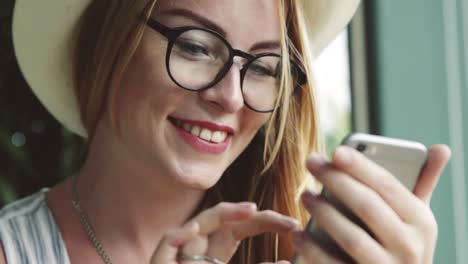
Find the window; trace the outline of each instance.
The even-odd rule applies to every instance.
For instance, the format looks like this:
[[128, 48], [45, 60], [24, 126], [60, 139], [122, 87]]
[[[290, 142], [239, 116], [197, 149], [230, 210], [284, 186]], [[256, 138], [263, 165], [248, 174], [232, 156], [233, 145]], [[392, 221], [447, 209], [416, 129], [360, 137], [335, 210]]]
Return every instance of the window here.
[[350, 132], [352, 127], [351, 110], [351, 91], [349, 57], [348, 46], [348, 32], [344, 31], [334, 40], [314, 62], [314, 76], [316, 83], [316, 92], [319, 109], [320, 126], [326, 139], [326, 152], [330, 154], [341, 142], [344, 137]]

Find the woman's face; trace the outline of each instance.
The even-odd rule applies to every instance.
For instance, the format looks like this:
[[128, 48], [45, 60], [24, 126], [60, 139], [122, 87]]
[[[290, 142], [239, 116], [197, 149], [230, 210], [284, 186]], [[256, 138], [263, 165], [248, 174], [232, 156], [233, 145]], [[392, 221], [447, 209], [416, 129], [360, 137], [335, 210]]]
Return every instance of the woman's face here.
[[[188, 186], [201, 189], [207, 189], [216, 183], [226, 169], [248, 145], [257, 132], [266, 122], [272, 114], [255, 112], [244, 105], [240, 84], [240, 70], [242, 61], [235, 58], [235, 63], [221, 81], [211, 88], [196, 92], [186, 90], [181, 88], [171, 80], [166, 69], [165, 58], [168, 41], [164, 36], [147, 26], [143, 38], [123, 78], [121, 90], [118, 94], [117, 103], [121, 133], [124, 144], [133, 156], [157, 169], [156, 174], [171, 177]], [[197, 0], [159, 0], [152, 18], [170, 28], [185, 26], [196, 26], [214, 29], [223, 34], [232, 47], [253, 54], [268, 52], [280, 53], [280, 28], [276, 1], [266, 0]], [[193, 76], [194, 80], [201, 73], [194, 71]]]

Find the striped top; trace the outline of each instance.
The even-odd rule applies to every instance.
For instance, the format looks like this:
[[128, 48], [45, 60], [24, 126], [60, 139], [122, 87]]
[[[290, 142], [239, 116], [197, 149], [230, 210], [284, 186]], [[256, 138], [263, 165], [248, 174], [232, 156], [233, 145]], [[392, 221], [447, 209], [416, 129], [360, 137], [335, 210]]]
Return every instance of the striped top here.
[[0, 212], [0, 239], [2, 242], [7, 264], [70, 264], [65, 245], [57, 225], [54, 220], [50, 210], [47, 206], [45, 200], [45, 194], [49, 189], [44, 189], [34, 194], [5, 206]]

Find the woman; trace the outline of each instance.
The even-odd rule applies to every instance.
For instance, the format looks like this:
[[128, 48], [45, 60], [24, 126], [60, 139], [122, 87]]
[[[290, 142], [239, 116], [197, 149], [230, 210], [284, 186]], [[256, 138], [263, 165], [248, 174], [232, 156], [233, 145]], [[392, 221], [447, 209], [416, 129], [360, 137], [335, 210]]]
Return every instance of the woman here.
[[[338, 260], [318, 247], [298, 230], [297, 218], [303, 224], [309, 216], [296, 199], [310, 180], [304, 162], [309, 153], [318, 151], [319, 141], [311, 83], [310, 65], [312, 60], [337, 32], [344, 27], [356, 9], [358, 1], [300, 0], [216, 1], [163, 0], [107, 1], [45, 1], [18, 0], [15, 9], [15, 47], [20, 65], [34, 91], [52, 114], [74, 132], [88, 138], [87, 159], [76, 176], [55, 187], [15, 203], [2, 211], [0, 234], [5, 263], [254, 263], [291, 259], [296, 249], [307, 263], [331, 263]], [[340, 148], [329, 163], [315, 154], [308, 159], [307, 168], [362, 218], [376, 235], [375, 239], [345, 219], [324, 201], [307, 191], [301, 196], [306, 208], [343, 248], [360, 263], [430, 263], [436, 238], [436, 224], [427, 203], [449, 154], [445, 146], [431, 148], [430, 156], [414, 194], [407, 191], [387, 172], [351, 149]], [[36, 47], [31, 55], [31, 35]], [[46, 56], [48, 64], [36, 56]], [[294, 247], [288, 237], [293, 232]]]

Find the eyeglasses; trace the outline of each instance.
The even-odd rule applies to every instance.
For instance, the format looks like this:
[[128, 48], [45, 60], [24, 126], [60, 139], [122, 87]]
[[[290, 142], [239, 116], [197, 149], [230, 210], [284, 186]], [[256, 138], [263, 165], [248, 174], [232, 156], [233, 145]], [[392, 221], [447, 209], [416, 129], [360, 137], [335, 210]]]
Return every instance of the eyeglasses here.
[[[192, 91], [201, 91], [213, 87], [225, 76], [233, 64], [235, 56], [245, 58], [245, 62], [240, 71], [240, 84], [245, 105], [254, 111], [263, 113], [272, 112], [278, 99], [281, 80], [281, 55], [273, 53], [264, 53], [253, 55], [233, 48], [222, 35], [211, 29], [189, 26], [170, 28], [150, 18], [147, 25], [168, 39], [168, 43], [166, 55], [166, 68], [171, 79], [180, 87]], [[306, 76], [297, 63], [291, 60], [291, 74], [295, 88], [306, 83]]]

